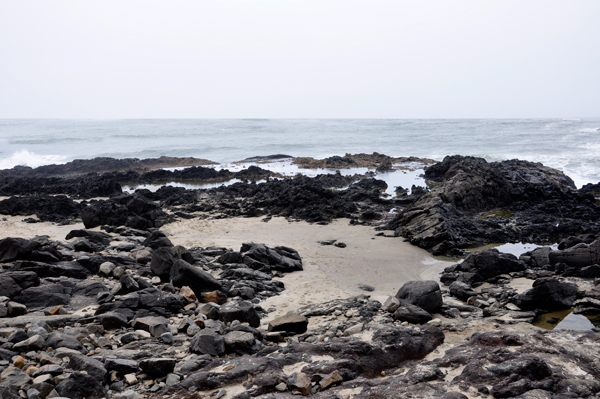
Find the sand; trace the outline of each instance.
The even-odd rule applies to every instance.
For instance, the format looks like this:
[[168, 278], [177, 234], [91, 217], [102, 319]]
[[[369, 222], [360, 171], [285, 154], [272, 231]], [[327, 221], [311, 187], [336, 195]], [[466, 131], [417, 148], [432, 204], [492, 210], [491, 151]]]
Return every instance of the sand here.
[[[305, 222], [289, 222], [283, 218], [276, 217], [265, 223], [260, 218], [202, 219], [183, 220], [163, 226], [161, 230], [168, 234], [173, 243], [187, 248], [197, 246], [205, 247], [220, 246], [238, 250], [244, 242], [252, 241], [270, 246], [284, 245], [296, 249], [303, 258], [304, 271], [289, 274], [281, 279], [286, 284], [286, 290], [279, 296], [270, 298], [261, 305], [266, 308], [275, 307], [274, 317], [306, 305], [368, 293], [374, 299], [382, 301], [394, 294], [408, 280], [439, 279], [439, 271], [453, 263], [436, 260], [429, 253], [406, 242], [402, 238], [375, 236], [378, 232], [368, 226], [351, 226], [348, 219], [336, 220], [327, 225], [310, 224]], [[30, 224], [22, 222], [24, 216], [1, 216], [0, 221], [0, 238], [9, 237], [32, 238], [36, 235], [47, 235], [53, 240], [64, 240], [70, 230], [84, 228], [83, 224], [61, 226], [46, 222]], [[339, 248], [332, 245], [324, 246], [318, 241], [333, 240], [347, 244], [346, 248]], [[375, 287], [373, 292], [362, 291], [359, 287], [362, 283]]]
[[[291, 273], [280, 279], [286, 284], [286, 290], [279, 296], [268, 299], [263, 307], [276, 306], [275, 316], [306, 305], [363, 294], [367, 294], [381, 301], [394, 294], [406, 281], [439, 278], [439, 272], [452, 263], [435, 260], [429, 253], [406, 242], [402, 238], [375, 236], [378, 232], [367, 226], [351, 226], [348, 219], [339, 219], [327, 225], [310, 224], [305, 222], [290, 222], [278, 217], [263, 223], [260, 218], [240, 218], [209, 220], [192, 219], [179, 221], [162, 227], [173, 243], [189, 247], [222, 246], [238, 250], [244, 242], [252, 241], [270, 246], [284, 245], [296, 249], [303, 258], [304, 271]], [[347, 248], [339, 248], [332, 245], [324, 246], [318, 242], [333, 239], [346, 244]], [[376, 289], [372, 292], [365, 292], [358, 287], [362, 284], [368, 284]]]
[[26, 223], [21, 221], [28, 217], [36, 218], [36, 215], [26, 216], [16, 216], [0, 215], [0, 239], [7, 237], [17, 237], [30, 239], [38, 235], [47, 235], [51, 240], [60, 241], [64, 241], [66, 236], [71, 230], [78, 229], [85, 229], [83, 223], [60, 226], [56, 224], [48, 222], [32, 223]]

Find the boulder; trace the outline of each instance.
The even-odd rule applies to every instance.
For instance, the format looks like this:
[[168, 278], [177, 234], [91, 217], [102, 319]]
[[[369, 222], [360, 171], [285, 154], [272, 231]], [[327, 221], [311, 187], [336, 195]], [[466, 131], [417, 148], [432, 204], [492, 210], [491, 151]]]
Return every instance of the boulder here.
[[449, 289], [451, 295], [463, 301], [467, 301], [471, 297], [479, 295], [470, 285], [464, 282], [459, 281], [455, 281], [450, 284]]
[[25, 352], [41, 350], [44, 346], [45, 342], [44, 338], [40, 335], [36, 334], [23, 341], [17, 343], [11, 348], [13, 351], [20, 352], [24, 353]]
[[9, 317], [15, 317], [27, 314], [28, 310], [26, 306], [23, 304], [17, 302], [9, 301], [6, 306], [7, 306], [7, 313]]
[[252, 353], [253, 346], [255, 341], [255, 338], [253, 334], [249, 332], [239, 331], [231, 331], [223, 336], [226, 351], [229, 353], [247, 354]]
[[150, 236], [145, 239], [142, 243], [143, 246], [152, 248], [154, 250], [164, 247], [173, 247], [172, 242], [167, 238], [166, 234], [158, 230], [151, 233]]
[[399, 290], [396, 295], [397, 298], [419, 307], [430, 313], [435, 313], [440, 311], [443, 304], [441, 291], [438, 283], [430, 280], [428, 281], [410, 281], [404, 284]]
[[244, 301], [237, 302], [229, 302], [221, 306], [220, 310], [221, 320], [226, 323], [236, 320], [249, 323], [250, 326], [256, 328], [260, 326], [260, 317], [252, 304]]
[[570, 267], [580, 268], [592, 265], [596, 265], [600, 264], [600, 238], [599, 238], [589, 244], [581, 243], [561, 251], [553, 251], [548, 254], [550, 264], [555, 265], [559, 263], [563, 263]]
[[218, 356], [222, 355], [225, 351], [225, 346], [223, 337], [219, 334], [214, 331], [209, 329], [205, 329], [196, 334], [192, 339], [189, 347], [191, 352], [201, 354], [205, 354], [213, 356]]
[[246, 243], [242, 245], [241, 251], [243, 262], [252, 268], [256, 270], [264, 268], [285, 272], [299, 271], [303, 269], [302, 265], [302, 261], [297, 251], [291, 248], [282, 246], [270, 248], [262, 244]]
[[197, 267], [191, 265], [187, 262], [181, 259], [179, 259], [174, 262], [170, 272], [170, 278], [173, 285], [179, 287], [188, 286], [193, 290], [197, 297], [201, 297], [201, 293], [217, 290], [222, 290], [222, 284], [210, 274]]
[[0, 386], [5, 387], [11, 387], [22, 388], [27, 385], [31, 384], [32, 380], [28, 375], [18, 368], [12, 366], [9, 366], [0, 373]]
[[162, 317], [150, 316], [145, 316], [147, 317], [142, 317], [134, 319], [131, 323], [132, 327], [136, 330], [141, 330], [150, 332], [154, 328], [161, 325], [165, 326], [169, 324], [168, 320]]
[[72, 290], [59, 283], [54, 284], [47, 284], [35, 287], [31, 287], [24, 290], [14, 299], [32, 309], [52, 307], [59, 305], [68, 305], [71, 299], [68, 293]]
[[576, 284], [565, 282], [552, 278], [539, 278], [533, 284], [532, 288], [523, 293], [516, 296], [513, 301], [517, 306], [523, 310], [531, 310], [542, 309], [551, 311], [571, 308], [577, 297], [578, 289]]
[[405, 301], [400, 301], [400, 305], [398, 309], [394, 312], [394, 319], [400, 321], [405, 321], [414, 324], [424, 324], [431, 320], [432, 320], [432, 316], [426, 311], [418, 306], [412, 304]]

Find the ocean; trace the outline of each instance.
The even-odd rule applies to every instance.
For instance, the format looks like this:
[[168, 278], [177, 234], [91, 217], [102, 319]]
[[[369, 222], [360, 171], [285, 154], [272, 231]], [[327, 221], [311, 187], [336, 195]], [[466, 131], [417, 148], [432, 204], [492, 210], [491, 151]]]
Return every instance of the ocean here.
[[588, 183], [600, 183], [600, 119], [171, 119], [80, 120], [76, 119], [0, 119], [0, 169], [10, 168], [16, 165], [36, 166], [97, 157], [134, 158], [152, 158], [166, 156], [202, 158], [225, 164], [256, 156], [279, 154], [320, 158], [348, 153], [368, 153], [377, 152], [392, 156], [412, 156], [442, 160], [444, 156], [456, 154], [477, 156], [493, 161], [517, 158], [541, 163], [561, 170], [573, 179], [578, 187]]

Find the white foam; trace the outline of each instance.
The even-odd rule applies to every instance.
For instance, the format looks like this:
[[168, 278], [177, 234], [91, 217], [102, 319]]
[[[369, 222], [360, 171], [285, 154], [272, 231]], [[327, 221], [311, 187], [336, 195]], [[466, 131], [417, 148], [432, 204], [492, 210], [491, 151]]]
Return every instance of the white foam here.
[[50, 164], [61, 164], [66, 162], [66, 157], [59, 155], [43, 155], [34, 153], [27, 150], [19, 150], [21, 151], [16, 151], [8, 158], [0, 159], [0, 169], [8, 169], [18, 165], [19, 166], [28, 166], [33, 168]]

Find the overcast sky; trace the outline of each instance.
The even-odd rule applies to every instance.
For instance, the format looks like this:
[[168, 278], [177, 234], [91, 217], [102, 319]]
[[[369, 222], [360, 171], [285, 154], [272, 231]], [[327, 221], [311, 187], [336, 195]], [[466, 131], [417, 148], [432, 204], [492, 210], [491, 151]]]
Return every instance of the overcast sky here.
[[161, 1], [107, 0], [0, 0], [0, 118], [113, 118], [232, 118], [255, 117], [288, 118], [428, 118], [511, 117], [600, 117], [600, 0], [472, 0], [356, 1], [298, 0], [165, 0]]

